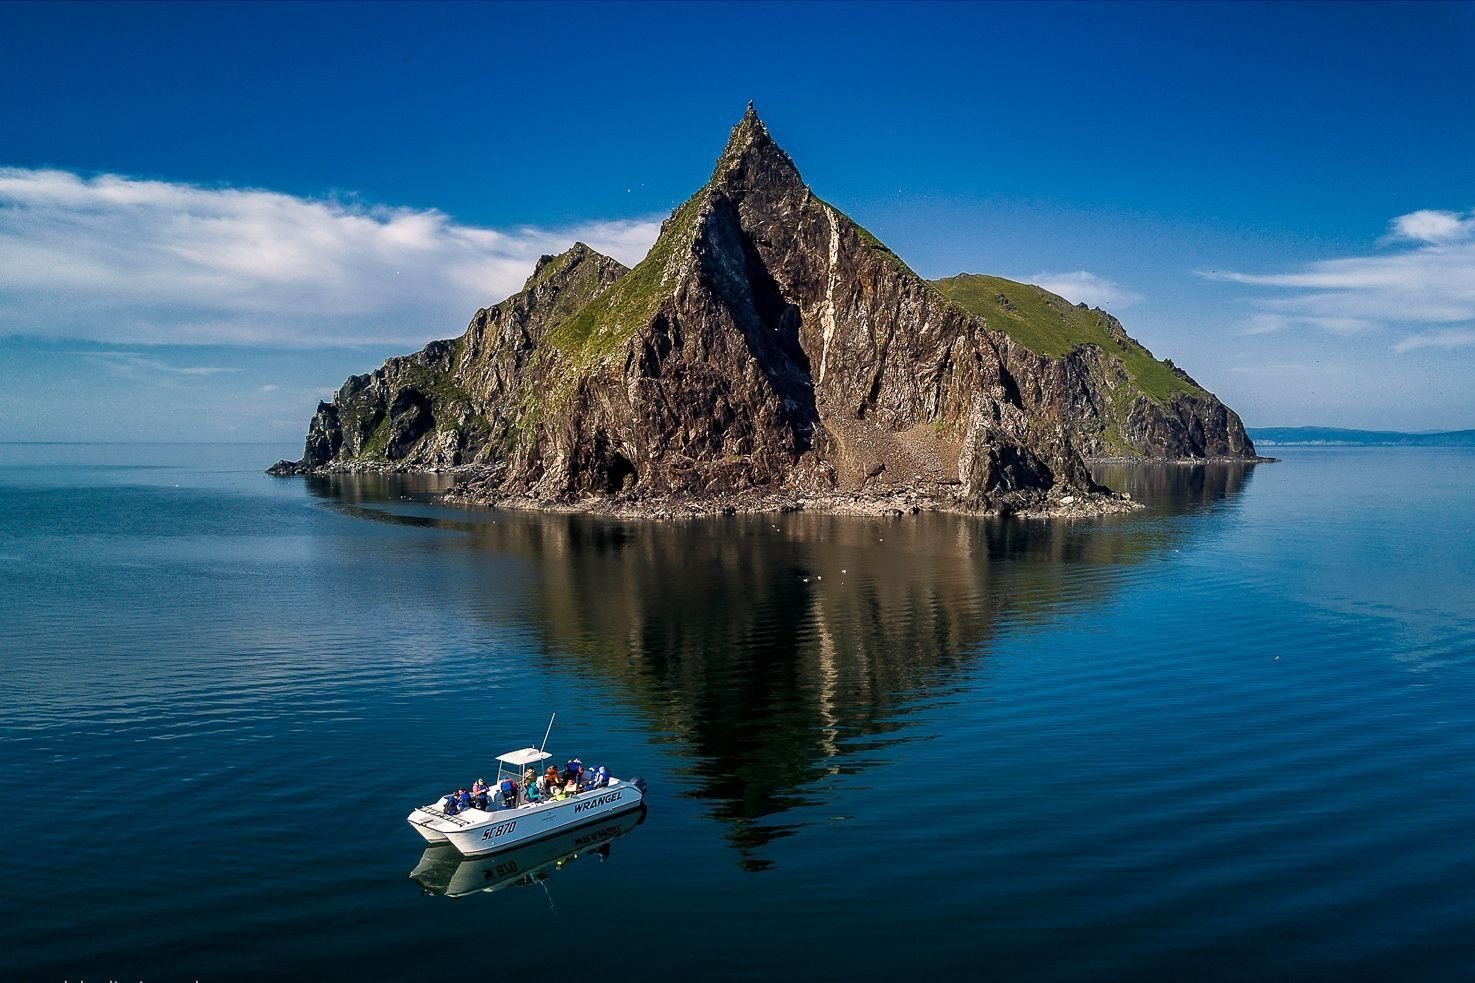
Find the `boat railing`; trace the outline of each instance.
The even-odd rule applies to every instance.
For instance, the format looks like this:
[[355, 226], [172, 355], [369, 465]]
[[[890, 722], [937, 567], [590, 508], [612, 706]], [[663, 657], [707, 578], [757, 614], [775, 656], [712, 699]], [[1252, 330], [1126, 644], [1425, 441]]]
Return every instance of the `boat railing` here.
[[470, 825], [470, 820], [464, 818], [458, 814], [452, 814], [445, 812], [440, 803], [432, 803], [432, 804], [421, 806], [420, 810], [427, 813], [438, 816], [443, 819], [451, 821], [459, 825], [465, 826]]

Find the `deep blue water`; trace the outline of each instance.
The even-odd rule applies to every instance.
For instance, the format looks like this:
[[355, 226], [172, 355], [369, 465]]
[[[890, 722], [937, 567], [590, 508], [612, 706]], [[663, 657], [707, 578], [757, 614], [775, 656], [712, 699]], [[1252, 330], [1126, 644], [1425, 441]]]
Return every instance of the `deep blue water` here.
[[[1253, 468], [1114, 468], [1100, 475], [1152, 505], [1129, 517], [1065, 524], [929, 516], [884, 520], [794, 515], [655, 524], [441, 509], [425, 501], [431, 482], [269, 479], [259, 469], [294, 447], [0, 445], [0, 778], [5, 848], [0, 854], [0, 975], [8, 979], [481, 978], [478, 959], [506, 971], [595, 972], [604, 978], [800, 976], [824, 980], [965, 973], [1019, 979], [1471, 979], [1475, 956], [1475, 450], [1279, 448], [1285, 462]], [[646, 821], [557, 866], [459, 874], [498, 890], [446, 898], [457, 862], [420, 845], [403, 816], [450, 785], [490, 772], [493, 754], [539, 740], [551, 710], [559, 713], [550, 749], [647, 778], [653, 790]]]

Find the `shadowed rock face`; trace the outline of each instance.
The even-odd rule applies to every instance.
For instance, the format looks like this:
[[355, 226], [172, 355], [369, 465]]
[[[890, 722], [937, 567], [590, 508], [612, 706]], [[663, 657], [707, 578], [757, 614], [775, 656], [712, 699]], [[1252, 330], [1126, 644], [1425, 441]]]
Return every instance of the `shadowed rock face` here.
[[1036, 353], [923, 279], [855, 223], [813, 194], [750, 107], [731, 135], [709, 182], [668, 219], [648, 257], [632, 271], [580, 244], [558, 257], [544, 257], [520, 294], [477, 314], [465, 334], [351, 379], [313, 418], [302, 462], [279, 464], [273, 471], [477, 468], [456, 491], [461, 500], [558, 504], [722, 499], [740, 495], [803, 496], [912, 489], [939, 506], [1004, 512], [1098, 492], [1081, 455], [1108, 452], [1125, 442], [1139, 454], [1164, 457], [1253, 455], [1236, 417], [1197, 385], [1167, 401], [1135, 392], [1119, 358], [1087, 345], [1059, 359]]
[[[1006, 339], [1006, 358], [1010, 373], [1018, 383], [1022, 401], [1032, 416], [1054, 421], [1068, 429], [1078, 449], [1087, 456], [1172, 460], [1201, 458], [1255, 460], [1256, 452], [1237, 414], [1186, 376], [1184, 389], [1157, 400], [1142, 392], [1116, 356], [1094, 345], [1082, 345], [1060, 359], [1039, 355], [1013, 339]], [[1102, 315], [1121, 330], [1117, 319]]]
[[1052, 421], [1068, 429], [1077, 447], [1087, 456], [1177, 460], [1203, 458], [1254, 460], [1255, 452], [1238, 416], [1181, 369], [1159, 360], [1126, 333], [1119, 321], [1104, 311], [1074, 304], [1037, 286], [982, 275], [962, 274], [933, 282], [943, 293], [1005, 336], [1001, 348], [1008, 372], [1016, 383], [1023, 404], [1032, 417]]
[[548, 330], [612, 286], [628, 269], [578, 242], [561, 256], [543, 256], [521, 292], [476, 314], [464, 335], [454, 340], [433, 342], [412, 355], [392, 359], [370, 374], [350, 377], [330, 403], [320, 403], [309, 429], [303, 460], [272, 470], [289, 473], [323, 470], [429, 470], [498, 462], [503, 448], [515, 445], [516, 412], [527, 392], [532, 360]]

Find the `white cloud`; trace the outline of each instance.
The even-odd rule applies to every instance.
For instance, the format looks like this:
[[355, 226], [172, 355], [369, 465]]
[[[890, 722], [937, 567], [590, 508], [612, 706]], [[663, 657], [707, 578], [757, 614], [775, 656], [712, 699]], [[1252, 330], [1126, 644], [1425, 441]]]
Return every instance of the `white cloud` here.
[[1280, 273], [1200, 272], [1207, 279], [1273, 289], [1274, 294], [1262, 294], [1252, 300], [1254, 310], [1245, 327], [1246, 334], [1264, 334], [1289, 328], [1309, 328], [1346, 336], [1398, 325], [1445, 325], [1475, 320], [1475, 219], [1447, 212], [1419, 211], [1395, 218], [1390, 224], [1393, 240], [1417, 244], [1383, 254], [1322, 260]]
[[644, 255], [659, 230], [659, 219], [594, 222], [563, 229], [524, 227], [502, 230], [459, 225], [440, 211], [364, 206], [341, 201], [305, 199], [263, 190], [209, 188], [107, 175], [88, 179], [66, 171], [0, 168], [0, 334], [95, 340], [119, 344], [226, 344], [308, 346], [386, 343], [413, 345], [459, 333], [475, 310], [518, 290], [540, 254], [561, 252], [578, 239], [630, 266]]
[[1418, 333], [1405, 338], [1393, 346], [1395, 352], [1400, 354], [1410, 351], [1427, 348], [1441, 348], [1445, 349], [1475, 346], [1475, 329], [1445, 329]]
[[1091, 306], [1121, 309], [1143, 300], [1141, 295], [1125, 288], [1115, 282], [1084, 270], [1070, 272], [1041, 272], [1028, 277], [1019, 278], [1024, 282], [1033, 283], [1076, 303], [1085, 303]]
[[1469, 238], [1475, 234], [1475, 212], [1464, 215], [1454, 212], [1434, 210], [1420, 210], [1394, 218], [1390, 223], [1389, 240], [1407, 240], [1430, 243], [1447, 243]]

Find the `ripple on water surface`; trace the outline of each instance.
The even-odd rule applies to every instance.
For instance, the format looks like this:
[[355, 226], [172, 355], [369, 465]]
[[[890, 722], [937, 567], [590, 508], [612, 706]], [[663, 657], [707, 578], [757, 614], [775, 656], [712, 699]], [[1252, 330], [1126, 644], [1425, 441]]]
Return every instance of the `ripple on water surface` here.
[[[756, 937], [770, 963], [832, 977], [972, 970], [1033, 977], [1456, 976], [1470, 963], [1472, 726], [1474, 456], [1464, 452], [1297, 452], [1275, 467], [1106, 469], [1101, 477], [1151, 505], [1138, 514], [1082, 524], [1001, 523], [936, 515], [894, 520], [792, 515], [656, 524], [437, 509], [421, 497], [436, 486], [402, 479], [269, 480], [243, 450], [156, 448], [134, 461], [13, 447], [0, 454], [0, 581], [8, 630], [0, 636], [0, 778], [7, 801], [85, 812], [63, 839], [8, 853], [0, 870], [17, 889], [0, 906], [1, 968], [22, 978], [331, 973], [348, 959], [403, 977], [509, 923], [640, 951], [642, 973], [701, 960], [725, 976], [751, 969]], [[422, 851], [402, 820], [409, 807], [481, 773], [499, 750], [540, 740], [550, 709], [560, 711], [551, 749], [646, 776], [654, 792], [648, 820], [594, 857], [543, 869], [485, 896], [425, 898], [409, 876]], [[498, 957], [508, 971], [533, 967], [534, 954], [514, 946]]]

